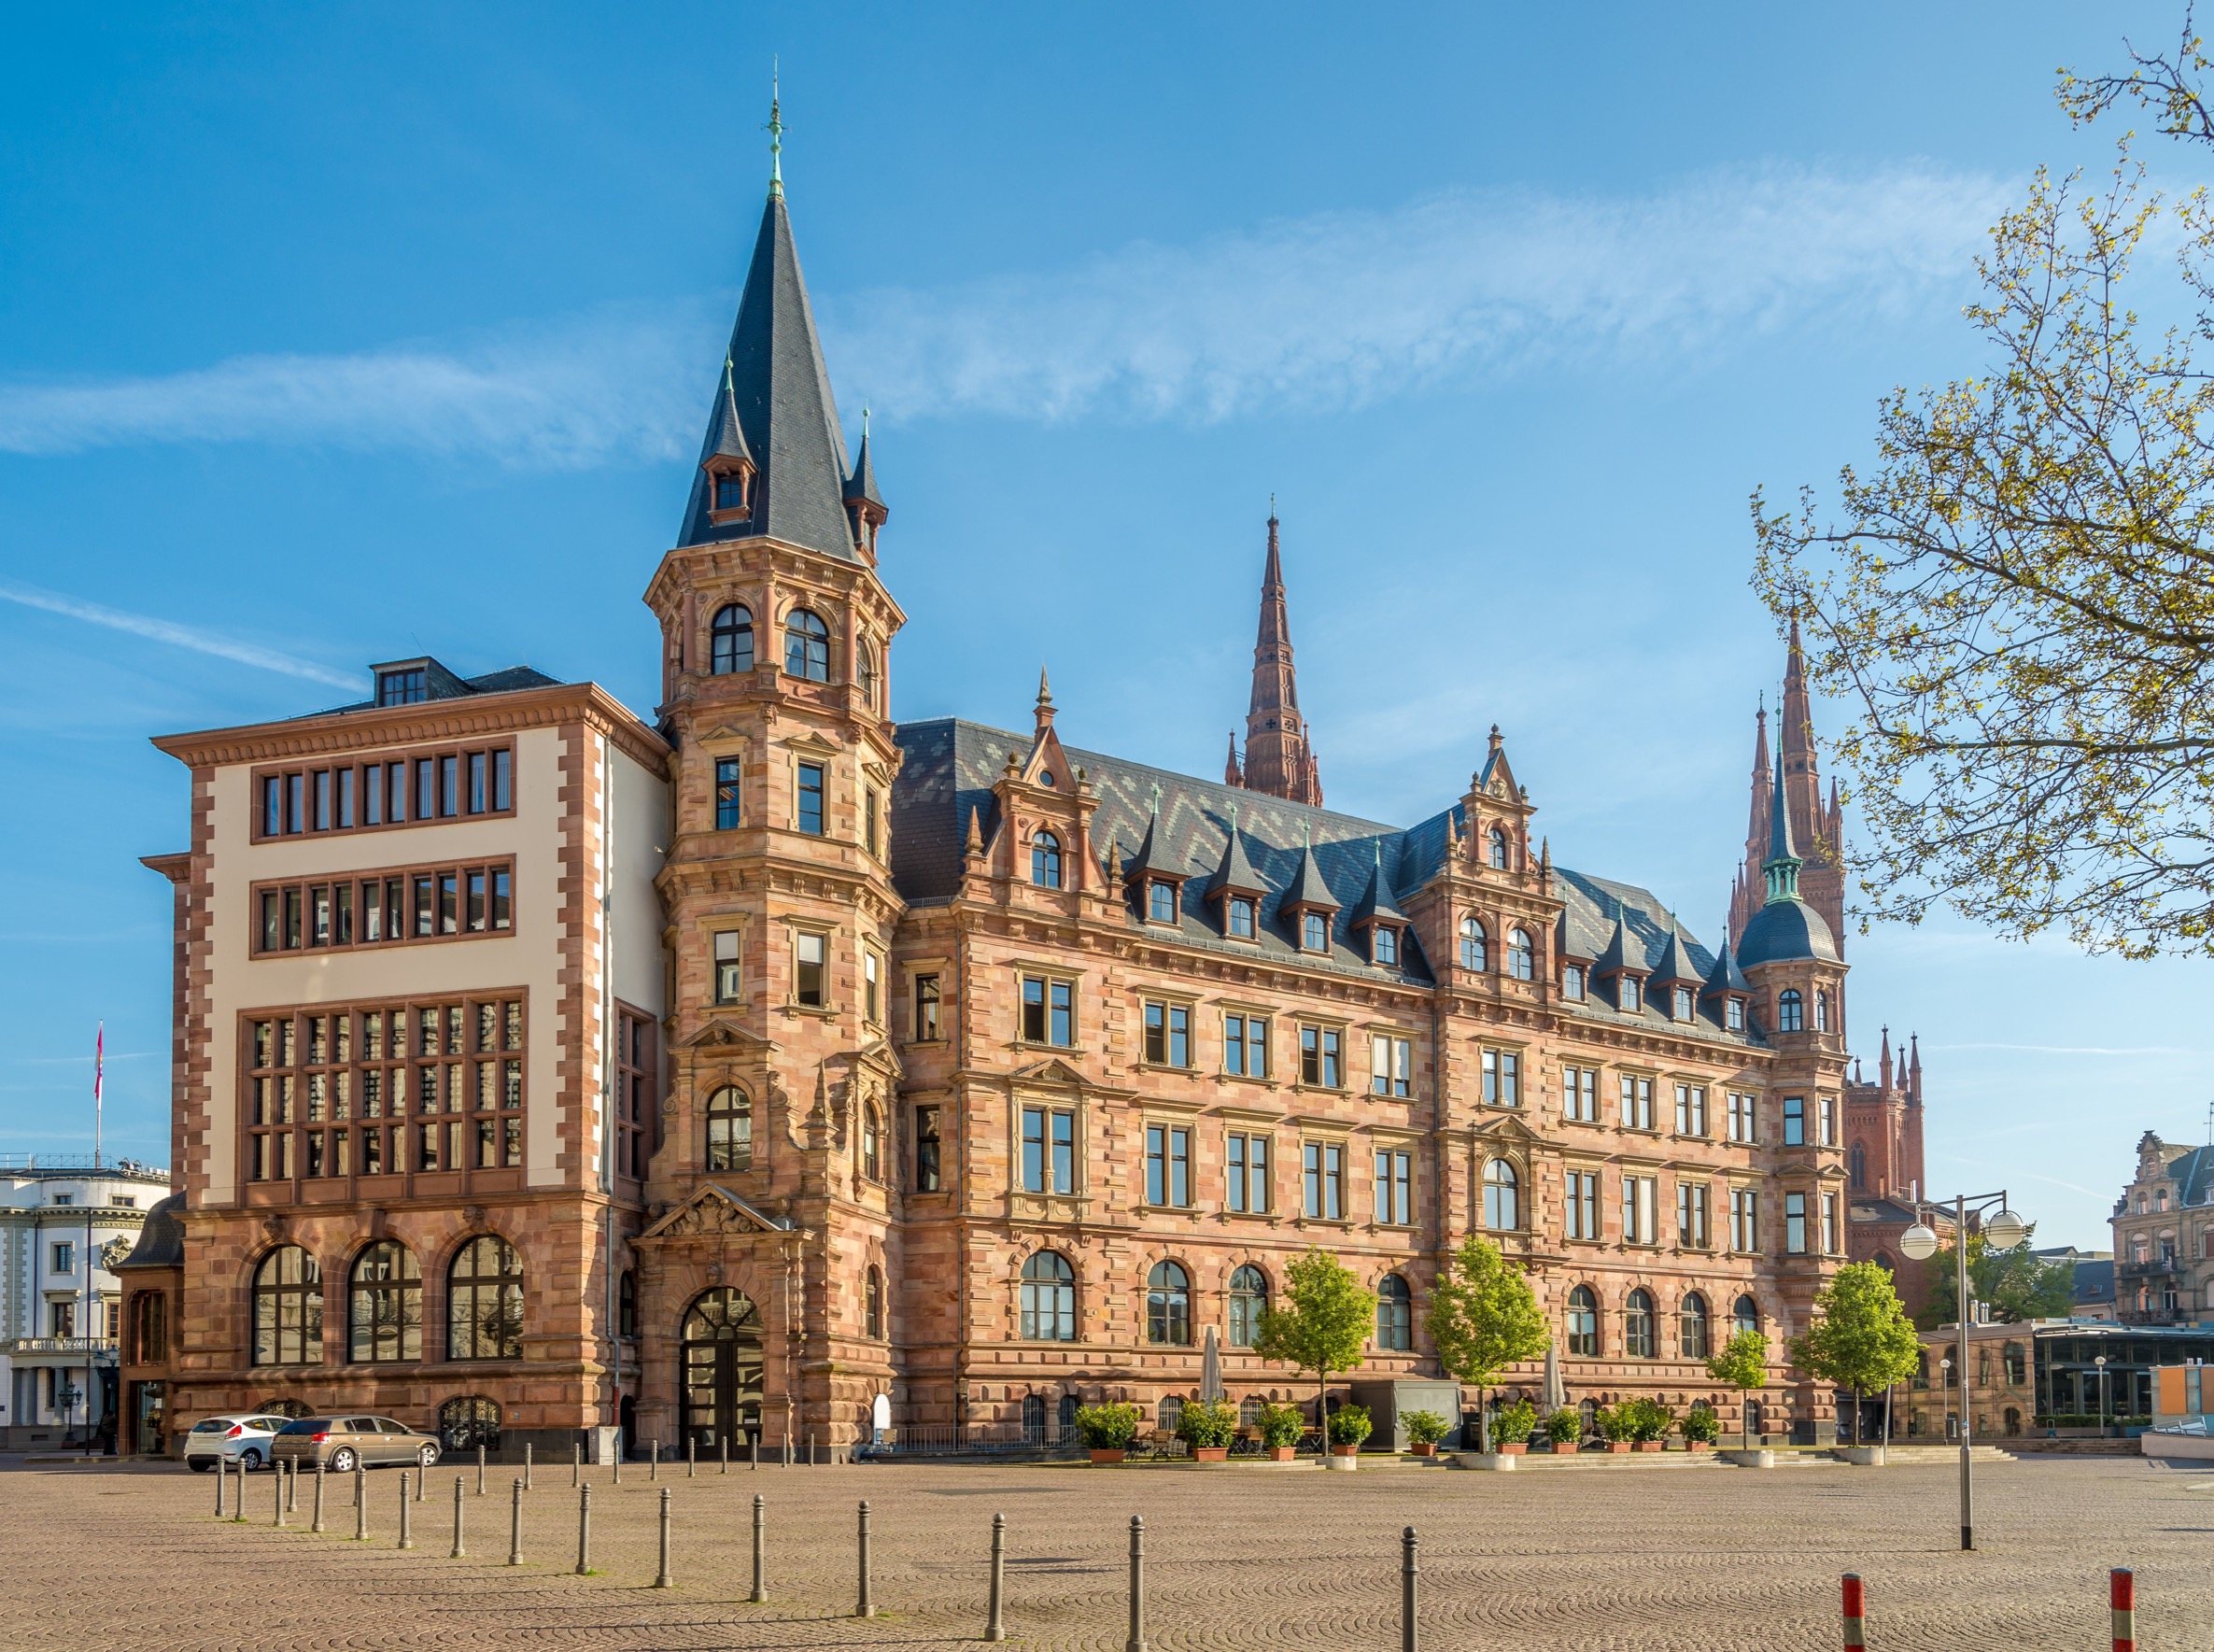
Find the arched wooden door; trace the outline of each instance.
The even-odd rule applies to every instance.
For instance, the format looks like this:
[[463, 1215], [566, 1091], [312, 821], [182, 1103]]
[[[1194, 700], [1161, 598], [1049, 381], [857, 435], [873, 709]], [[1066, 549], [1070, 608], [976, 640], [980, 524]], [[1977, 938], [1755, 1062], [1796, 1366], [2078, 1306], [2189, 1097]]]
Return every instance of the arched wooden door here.
[[681, 1377], [684, 1429], [702, 1452], [713, 1452], [726, 1439], [735, 1451], [759, 1431], [764, 1371], [760, 1317], [756, 1306], [741, 1291], [724, 1286], [701, 1293], [687, 1308], [681, 1331]]

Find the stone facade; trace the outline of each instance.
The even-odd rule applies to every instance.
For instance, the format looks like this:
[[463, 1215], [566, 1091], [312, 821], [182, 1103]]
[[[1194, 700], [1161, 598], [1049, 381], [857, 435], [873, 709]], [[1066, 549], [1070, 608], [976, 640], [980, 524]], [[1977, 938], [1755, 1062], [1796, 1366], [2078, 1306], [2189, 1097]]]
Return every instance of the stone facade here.
[[2113, 1307], [2121, 1321], [2134, 1324], [2176, 1324], [2214, 1320], [2214, 1147], [2190, 1147], [2168, 1143], [2149, 1130], [2139, 1140], [2135, 1173], [2113, 1208]]

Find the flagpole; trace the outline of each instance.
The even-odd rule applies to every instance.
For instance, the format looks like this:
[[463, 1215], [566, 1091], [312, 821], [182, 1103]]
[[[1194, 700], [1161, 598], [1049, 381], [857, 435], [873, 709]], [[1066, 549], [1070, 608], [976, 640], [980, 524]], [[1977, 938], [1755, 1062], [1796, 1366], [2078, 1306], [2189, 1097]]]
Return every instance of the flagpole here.
[[95, 1077], [93, 1091], [95, 1105], [95, 1149], [93, 1158], [93, 1167], [99, 1169], [101, 1163], [104, 1103], [104, 1021], [99, 1024], [96, 1035]]

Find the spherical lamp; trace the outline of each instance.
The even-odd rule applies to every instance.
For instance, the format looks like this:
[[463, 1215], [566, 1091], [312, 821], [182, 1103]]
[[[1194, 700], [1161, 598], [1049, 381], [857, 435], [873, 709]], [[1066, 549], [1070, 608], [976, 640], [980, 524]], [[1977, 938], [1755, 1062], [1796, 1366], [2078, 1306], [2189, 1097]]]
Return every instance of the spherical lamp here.
[[2027, 1226], [2018, 1215], [2006, 1208], [2002, 1208], [1983, 1221], [1981, 1230], [1986, 1245], [1993, 1250], [2009, 1250], [2020, 1246], [2027, 1236]]
[[1918, 1261], [1925, 1260], [1934, 1255], [1939, 1248], [1939, 1237], [1935, 1231], [1925, 1222], [1918, 1221], [1903, 1234], [1898, 1241], [1900, 1250], [1910, 1259]]

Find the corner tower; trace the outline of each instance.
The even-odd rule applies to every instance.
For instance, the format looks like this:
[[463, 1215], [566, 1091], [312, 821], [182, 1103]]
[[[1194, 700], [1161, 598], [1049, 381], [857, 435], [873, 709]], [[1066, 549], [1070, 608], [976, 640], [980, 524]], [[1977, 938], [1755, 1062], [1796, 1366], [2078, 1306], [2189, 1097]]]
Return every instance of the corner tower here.
[[1779, 806], [1787, 812], [1792, 840], [1802, 859], [1798, 881], [1801, 896], [1825, 920], [1841, 953], [1844, 927], [1841, 804], [1834, 782], [1826, 800], [1821, 784], [1798, 625], [1795, 615], [1790, 624], [1783, 696], [1778, 716], [1775, 761], [1781, 763], [1784, 779], [1780, 795], [1773, 787], [1766, 709], [1757, 713], [1745, 856], [1730, 899], [1730, 938], [1742, 945], [1745, 929], [1765, 903], [1765, 858], [1770, 843], [1774, 812]]
[[[867, 447], [850, 464], [793, 236], [781, 173], [781, 122], [771, 104], [772, 173], [729, 346], [713, 374], [706, 432], [675, 547], [665, 555], [644, 596], [663, 631], [662, 728], [674, 749], [669, 852], [658, 883], [671, 972], [668, 1094], [640, 1128], [650, 1148], [642, 1196], [657, 1216], [635, 1243], [640, 1430], [701, 1445], [819, 1433], [825, 1441], [890, 1379], [896, 1323], [883, 1283], [897, 1277], [887, 1124], [897, 1061], [885, 1036], [893, 930], [903, 909], [889, 874], [888, 798], [900, 757], [887, 713], [891, 642], [906, 617], [877, 577], [878, 532], [887, 516]], [[641, 1052], [615, 1052], [617, 1112], [638, 1106], [620, 1077]]]
[[1289, 635], [1288, 605], [1280, 561], [1278, 522], [1273, 508], [1267, 526], [1267, 543], [1242, 774], [1234, 751], [1228, 765], [1227, 782], [1272, 796], [1316, 806], [1323, 802], [1317, 760], [1312, 751], [1298, 703], [1292, 649]]

